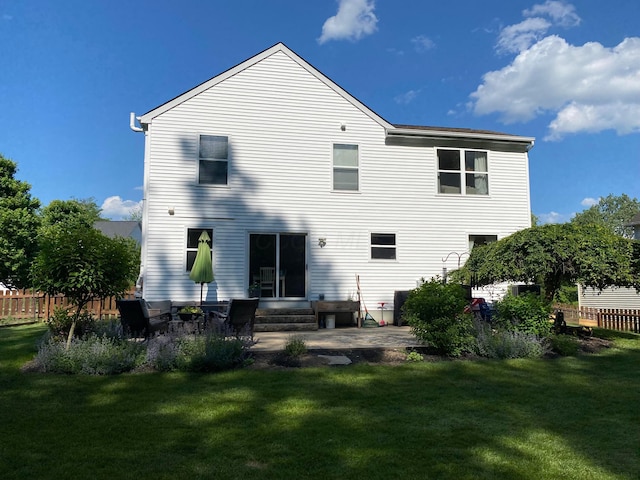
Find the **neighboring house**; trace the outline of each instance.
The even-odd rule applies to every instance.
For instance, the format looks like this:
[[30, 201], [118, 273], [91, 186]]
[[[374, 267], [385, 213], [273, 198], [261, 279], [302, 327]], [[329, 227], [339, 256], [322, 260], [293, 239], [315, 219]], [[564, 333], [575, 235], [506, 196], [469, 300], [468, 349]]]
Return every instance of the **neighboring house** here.
[[375, 311], [380, 301], [391, 307], [394, 291], [414, 289], [418, 281], [455, 269], [473, 244], [500, 239], [530, 225], [528, 153], [534, 138], [480, 130], [392, 124], [363, 104], [284, 45], [279, 43], [137, 118], [141, 126], [131, 128], [145, 133], [142, 267], [145, 299], [199, 300], [200, 288], [188, 278], [200, 233], [205, 229], [211, 238], [215, 281], [205, 286], [207, 301], [247, 296], [249, 286], [260, 279], [261, 267], [273, 269], [274, 279], [262, 292], [261, 305], [298, 304], [318, 299], [345, 300], [356, 296], [356, 274], [360, 277], [363, 297], [369, 310]]
[[[584, 307], [604, 309], [640, 309], [640, 293], [634, 288], [618, 287], [606, 288], [601, 291], [591, 288], [585, 288], [578, 284], [579, 302], [579, 306]], [[625, 226], [633, 227], [633, 238], [640, 241], [640, 213], [637, 213]]]
[[142, 244], [142, 231], [141, 222], [137, 221], [98, 221], [94, 223], [94, 227], [106, 236], [110, 238], [121, 237], [134, 239], [138, 244]]

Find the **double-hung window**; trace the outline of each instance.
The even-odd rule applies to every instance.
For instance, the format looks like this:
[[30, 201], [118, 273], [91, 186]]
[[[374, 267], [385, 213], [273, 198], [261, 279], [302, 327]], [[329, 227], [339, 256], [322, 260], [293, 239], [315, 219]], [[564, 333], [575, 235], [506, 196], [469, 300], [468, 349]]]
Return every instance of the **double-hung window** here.
[[199, 135], [199, 162], [198, 183], [202, 184], [219, 185], [227, 185], [228, 181], [228, 167], [229, 159], [228, 136]]
[[333, 144], [333, 189], [344, 191], [358, 191], [359, 187], [359, 169], [358, 146], [349, 144]]
[[396, 235], [387, 233], [371, 233], [371, 259], [396, 260]]
[[489, 195], [487, 151], [483, 151], [452, 149], [437, 149], [438, 163], [438, 192], [444, 194]]
[[197, 254], [199, 238], [203, 231], [206, 231], [210, 239], [213, 239], [213, 229], [199, 228], [188, 228], [187, 231], [186, 260], [186, 271], [189, 272], [192, 268]]

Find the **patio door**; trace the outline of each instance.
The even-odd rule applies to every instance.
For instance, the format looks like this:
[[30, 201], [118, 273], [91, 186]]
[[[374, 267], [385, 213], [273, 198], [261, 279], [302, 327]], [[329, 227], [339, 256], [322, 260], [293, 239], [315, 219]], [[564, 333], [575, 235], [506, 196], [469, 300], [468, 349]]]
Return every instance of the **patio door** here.
[[[260, 296], [270, 298], [306, 298], [306, 248], [307, 234], [280, 233], [249, 234], [249, 284], [260, 283]], [[269, 274], [273, 274], [273, 280], [269, 281]]]

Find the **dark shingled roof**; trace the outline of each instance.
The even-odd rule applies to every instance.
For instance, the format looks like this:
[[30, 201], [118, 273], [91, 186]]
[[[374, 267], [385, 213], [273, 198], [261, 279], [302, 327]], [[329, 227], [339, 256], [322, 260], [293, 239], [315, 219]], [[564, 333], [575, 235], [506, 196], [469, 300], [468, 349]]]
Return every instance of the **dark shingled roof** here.
[[135, 229], [140, 227], [140, 222], [134, 221], [98, 221], [94, 223], [94, 227], [107, 237], [113, 238], [117, 236], [126, 238], [131, 236]]
[[501, 132], [486, 130], [463, 128], [449, 127], [427, 126], [406, 125], [402, 124], [394, 124], [394, 127], [401, 129], [430, 130], [435, 131], [450, 132], [454, 132], [474, 134], [487, 134], [492, 135], [511, 136], [515, 137], [516, 135], [509, 134]]

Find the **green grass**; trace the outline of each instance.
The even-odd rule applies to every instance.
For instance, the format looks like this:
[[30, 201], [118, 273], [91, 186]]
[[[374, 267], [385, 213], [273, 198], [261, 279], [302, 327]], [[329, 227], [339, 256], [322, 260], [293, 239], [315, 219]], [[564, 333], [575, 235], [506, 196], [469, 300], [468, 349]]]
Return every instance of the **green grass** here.
[[244, 370], [213, 374], [144, 373], [107, 377], [69, 376], [19, 373], [20, 365], [33, 356], [43, 325], [0, 328], [0, 477], [6, 480], [31, 478], [100, 479], [128, 478], [145, 479], [457, 479], [636, 479], [640, 468], [640, 438], [638, 404], [640, 397], [640, 337], [609, 332], [617, 346], [598, 355], [542, 360], [419, 362], [396, 366], [365, 366], [272, 371]]

